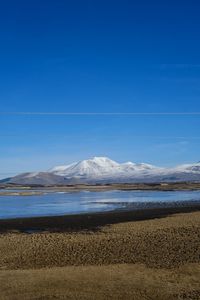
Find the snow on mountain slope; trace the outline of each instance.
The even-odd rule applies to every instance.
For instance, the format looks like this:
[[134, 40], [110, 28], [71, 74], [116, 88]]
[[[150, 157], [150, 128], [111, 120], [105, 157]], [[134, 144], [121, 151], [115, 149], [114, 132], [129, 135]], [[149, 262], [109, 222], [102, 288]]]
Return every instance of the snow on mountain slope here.
[[199, 162], [195, 164], [186, 164], [180, 165], [172, 169], [175, 171], [180, 172], [187, 172], [200, 173], [200, 162]]
[[104, 157], [95, 157], [92, 159], [85, 160], [65, 166], [56, 167], [48, 171], [57, 175], [70, 177], [77, 176], [101, 176], [102, 174], [106, 174], [111, 173], [117, 170], [117, 168], [121, 165], [116, 162], [108, 158]]
[[26, 173], [20, 174], [14, 177], [8, 179], [7, 183], [22, 184], [28, 185], [31, 184], [36, 185], [34, 184], [41, 185], [48, 185], [61, 184], [65, 184], [65, 178], [61, 176], [58, 176], [54, 174], [46, 172], [40, 172], [36, 173]]
[[63, 184], [86, 183], [118, 183], [122, 182], [126, 183], [135, 182], [165, 182], [188, 181], [200, 181], [200, 162], [193, 164], [187, 164], [181, 165], [171, 168], [160, 168], [149, 164], [128, 162], [120, 164], [106, 157], [95, 157], [90, 159], [77, 162], [67, 165], [57, 166], [49, 170], [44, 172], [28, 173], [20, 174], [12, 178], [8, 178], [8, 182], [22, 184]]
[[141, 163], [137, 163], [128, 162], [121, 164], [121, 168], [125, 171], [140, 171], [151, 170], [156, 169], [158, 168], [154, 166], [149, 164]]
[[52, 173], [62, 176], [64, 176], [66, 171], [67, 170], [69, 169], [78, 163], [73, 163], [69, 165], [58, 166], [51, 168], [53, 169], [48, 170], [48, 172]]
[[123, 176], [130, 174], [144, 171], [156, 169], [157, 168], [153, 166], [148, 164], [137, 164], [130, 162], [120, 164], [106, 157], [94, 157], [94, 158], [82, 161], [65, 166], [59, 166], [54, 168], [48, 171], [57, 175], [69, 177], [92, 177], [115, 176], [115, 177], [120, 175]]

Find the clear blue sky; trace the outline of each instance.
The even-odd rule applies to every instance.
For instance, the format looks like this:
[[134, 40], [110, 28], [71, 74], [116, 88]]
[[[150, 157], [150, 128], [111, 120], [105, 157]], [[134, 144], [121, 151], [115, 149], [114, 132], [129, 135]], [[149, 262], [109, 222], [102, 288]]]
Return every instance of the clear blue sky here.
[[[101, 0], [81, 1], [51, 0], [7, 1], [0, 1], [0, 112], [7, 112], [200, 112], [200, 1], [153, 1]], [[47, 169], [52, 166], [94, 156], [108, 156], [119, 161], [143, 161], [164, 166], [200, 160], [199, 148], [200, 144], [200, 116], [94, 116], [0, 115], [0, 176], [5, 177], [8, 173]]]

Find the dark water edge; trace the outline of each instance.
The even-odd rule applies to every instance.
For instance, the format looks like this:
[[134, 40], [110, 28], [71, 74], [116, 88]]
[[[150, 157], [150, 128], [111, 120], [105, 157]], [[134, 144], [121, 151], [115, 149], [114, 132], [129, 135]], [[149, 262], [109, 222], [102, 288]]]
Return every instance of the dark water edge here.
[[200, 211], [200, 202], [195, 201], [191, 201], [191, 202], [179, 204], [175, 203], [171, 206], [164, 206], [157, 208], [150, 207], [141, 209], [118, 209], [113, 211], [93, 213], [76, 214], [72, 215], [56, 216], [41, 217], [27, 218], [7, 219], [0, 220], [0, 233], [11, 232], [23, 232], [29, 234], [35, 233], [50, 232], [89, 232], [96, 231], [100, 230], [103, 226], [126, 222], [134, 221], [138, 221], [149, 220], [166, 217], [173, 214], [182, 213], [188, 213]]

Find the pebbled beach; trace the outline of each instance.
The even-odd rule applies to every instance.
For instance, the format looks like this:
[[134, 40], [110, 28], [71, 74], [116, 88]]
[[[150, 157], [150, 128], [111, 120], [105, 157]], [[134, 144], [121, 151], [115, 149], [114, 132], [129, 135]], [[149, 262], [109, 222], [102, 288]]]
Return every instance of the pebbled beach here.
[[4, 220], [0, 221], [1, 232], [0, 237], [0, 299], [147, 299], [200, 299], [200, 207], [197, 205], [189, 207], [177, 207], [157, 209], [151, 209], [136, 211], [120, 211], [70, 216]]

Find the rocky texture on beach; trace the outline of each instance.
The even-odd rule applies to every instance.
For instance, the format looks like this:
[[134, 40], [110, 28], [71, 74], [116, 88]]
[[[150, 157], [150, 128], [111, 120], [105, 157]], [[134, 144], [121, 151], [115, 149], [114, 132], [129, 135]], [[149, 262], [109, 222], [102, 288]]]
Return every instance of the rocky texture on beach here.
[[171, 215], [158, 218], [134, 221], [126, 220], [102, 226], [79, 228], [59, 230], [59, 220], [55, 226], [54, 231], [46, 229], [40, 232], [24, 232], [20, 230], [10, 230], [0, 233], [0, 279], [1, 283], [0, 292], [0, 299], [137, 299], [200, 299], [200, 211], [192, 212]]

